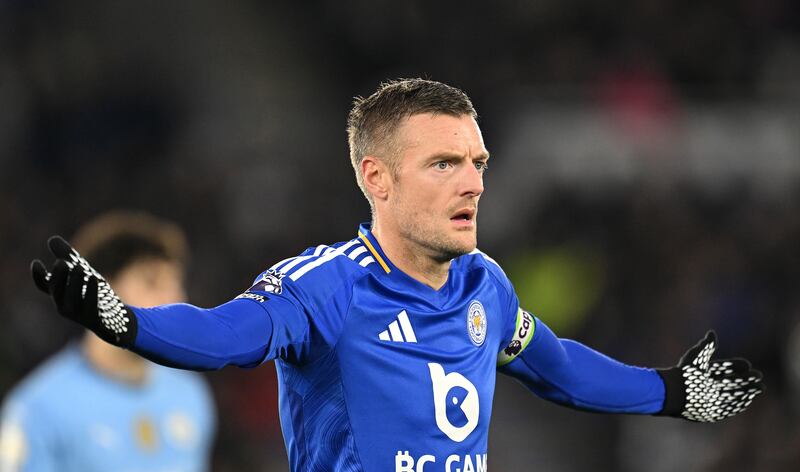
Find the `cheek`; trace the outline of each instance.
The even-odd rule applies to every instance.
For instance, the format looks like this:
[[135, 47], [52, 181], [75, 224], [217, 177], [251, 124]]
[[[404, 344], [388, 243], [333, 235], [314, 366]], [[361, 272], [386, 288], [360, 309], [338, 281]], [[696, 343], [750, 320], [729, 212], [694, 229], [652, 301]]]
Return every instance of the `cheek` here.
[[434, 184], [432, 185], [419, 186], [416, 188], [412, 189], [408, 192], [407, 199], [419, 208], [426, 208], [432, 211], [442, 206], [442, 202], [446, 200], [444, 194], [442, 185], [438, 184]]
[[439, 213], [437, 202], [434, 200], [435, 196], [425, 194], [421, 192], [410, 196], [406, 199], [404, 208], [406, 215], [420, 219], [428, 220], [435, 214]]
[[447, 181], [439, 176], [423, 175], [417, 175], [409, 176], [401, 176], [400, 186], [396, 187], [397, 191], [395, 195], [395, 208], [407, 218], [438, 215], [446, 212], [447, 202], [446, 191]]

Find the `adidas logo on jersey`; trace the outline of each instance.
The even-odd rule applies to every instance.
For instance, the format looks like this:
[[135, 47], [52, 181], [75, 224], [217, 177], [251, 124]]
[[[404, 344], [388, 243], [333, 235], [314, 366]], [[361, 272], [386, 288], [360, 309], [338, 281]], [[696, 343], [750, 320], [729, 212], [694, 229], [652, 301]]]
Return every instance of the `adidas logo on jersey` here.
[[387, 330], [382, 331], [378, 336], [381, 341], [382, 341], [417, 343], [417, 340], [405, 309], [397, 315], [397, 319], [390, 323]]

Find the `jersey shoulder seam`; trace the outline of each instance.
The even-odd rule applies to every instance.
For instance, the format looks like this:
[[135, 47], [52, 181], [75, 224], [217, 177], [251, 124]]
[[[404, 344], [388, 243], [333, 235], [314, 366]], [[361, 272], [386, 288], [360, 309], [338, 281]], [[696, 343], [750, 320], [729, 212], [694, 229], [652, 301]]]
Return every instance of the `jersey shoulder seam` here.
[[[513, 296], [512, 291], [507, 287], [505, 282], [495, 271], [498, 270], [502, 273], [506, 280], [510, 283], [510, 281], [503, 271], [501, 266], [493, 259], [480, 250], [476, 249], [469, 254], [481, 258], [482, 263], [481, 263], [480, 267], [485, 267], [487, 271], [504, 290], [509, 297]], [[496, 270], [492, 270], [491, 264], [495, 266]]]
[[[312, 271], [320, 270], [324, 273], [328, 270], [334, 270], [335, 267], [344, 268], [348, 273], [369, 272], [368, 266], [371, 262], [364, 265], [360, 264], [368, 258], [361, 255], [369, 256], [367, 249], [357, 237], [351, 240], [331, 245], [321, 245], [310, 248], [296, 256], [287, 258], [271, 266], [265, 273], [272, 271], [280, 273], [295, 283]], [[341, 256], [350, 260], [345, 262], [337, 261]], [[313, 248], [313, 253], [309, 253]]]

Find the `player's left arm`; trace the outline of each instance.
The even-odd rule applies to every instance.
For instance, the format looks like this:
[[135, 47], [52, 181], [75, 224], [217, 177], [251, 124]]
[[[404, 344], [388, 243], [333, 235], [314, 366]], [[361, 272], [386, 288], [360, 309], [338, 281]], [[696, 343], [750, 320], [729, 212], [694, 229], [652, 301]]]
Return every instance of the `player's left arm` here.
[[734, 415], [744, 410], [763, 389], [760, 372], [753, 370], [748, 362], [742, 359], [710, 360], [717, 343], [713, 332], [686, 353], [675, 367], [664, 369], [642, 368], [621, 363], [576, 341], [558, 338], [542, 321], [519, 309], [514, 336], [508, 346], [498, 356], [498, 366], [500, 371], [516, 378], [532, 391], [543, 398], [578, 409], [600, 412], [619, 413], [652, 414], [680, 417], [691, 421], [714, 422]]

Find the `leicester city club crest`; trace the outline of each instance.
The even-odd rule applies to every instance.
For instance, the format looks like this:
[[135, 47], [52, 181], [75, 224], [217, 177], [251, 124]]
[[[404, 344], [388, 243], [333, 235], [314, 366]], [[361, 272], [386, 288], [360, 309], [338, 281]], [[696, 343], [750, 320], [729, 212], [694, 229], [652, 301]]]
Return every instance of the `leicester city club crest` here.
[[467, 316], [467, 328], [471, 341], [477, 346], [481, 346], [485, 340], [487, 328], [487, 317], [483, 306], [478, 300], [474, 300], [469, 304]]

